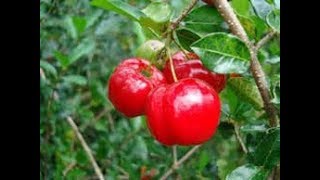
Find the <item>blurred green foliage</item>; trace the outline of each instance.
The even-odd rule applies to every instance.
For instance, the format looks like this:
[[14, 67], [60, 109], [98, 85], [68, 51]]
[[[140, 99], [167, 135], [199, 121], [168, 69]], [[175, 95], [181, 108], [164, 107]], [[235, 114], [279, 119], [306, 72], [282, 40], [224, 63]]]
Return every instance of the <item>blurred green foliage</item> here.
[[[41, 69], [40, 90], [40, 179], [93, 179], [97, 177], [86, 154], [73, 131], [67, 122], [65, 117], [72, 116], [92, 151], [106, 179], [122, 179], [128, 176], [132, 179], [140, 179], [143, 172], [155, 172], [155, 179], [159, 178], [172, 164], [171, 149], [160, 144], [154, 140], [149, 133], [143, 116], [132, 119], [127, 119], [117, 112], [106, 97], [106, 88], [108, 79], [114, 68], [122, 59], [134, 56], [136, 48], [149, 38], [139, 24], [111, 11], [107, 11], [91, 5], [89, 0], [40, 0], [40, 65]], [[223, 103], [222, 115], [219, 128], [215, 136], [201, 147], [190, 159], [183, 164], [171, 178], [192, 179], [236, 179], [238, 173], [247, 178], [254, 173], [255, 178], [262, 179], [279, 161], [279, 148], [273, 144], [280, 142], [278, 129], [269, 130], [267, 118], [263, 110], [256, 110], [252, 104], [239, 98], [229, 85], [220, 95]], [[261, 18], [268, 18], [268, 23], [274, 29], [279, 30], [276, 14], [268, 14], [272, 6], [257, 0], [250, 4], [238, 5], [243, 1], [237, 0], [232, 4], [240, 15], [250, 20], [246, 30], [254, 34], [263, 32], [268, 25], [266, 20]], [[259, 57], [267, 74], [274, 102], [280, 110], [280, 50], [278, 38], [268, 43], [259, 53]], [[192, 36], [194, 42], [210, 32], [210, 26], [205, 21], [196, 23], [205, 14], [198, 10], [186, 19], [186, 27], [177, 31], [179, 37]], [[173, 18], [180, 14], [190, 0], [169, 1], [173, 11]], [[249, 151], [248, 156], [243, 152], [236, 138], [234, 128], [234, 122], [239, 126], [240, 132]], [[141, 10], [153, 1], [147, 0], [126, 0], [122, 2]], [[212, 32], [228, 32], [228, 30], [213, 24]], [[178, 147], [179, 158], [188, 151], [191, 147]], [[214, 11], [212, 20], [221, 23], [221, 17]], [[190, 50], [191, 43], [189, 38], [188, 42], [179, 42], [186, 48]], [[251, 29], [250, 23], [257, 23], [256, 29]], [[199, 1], [197, 7], [205, 5]], [[265, 158], [270, 152], [272, 157]], [[208, 7], [202, 9], [208, 12]], [[178, 40], [184, 41], [182, 37]], [[243, 75], [252, 78], [247, 74]]]

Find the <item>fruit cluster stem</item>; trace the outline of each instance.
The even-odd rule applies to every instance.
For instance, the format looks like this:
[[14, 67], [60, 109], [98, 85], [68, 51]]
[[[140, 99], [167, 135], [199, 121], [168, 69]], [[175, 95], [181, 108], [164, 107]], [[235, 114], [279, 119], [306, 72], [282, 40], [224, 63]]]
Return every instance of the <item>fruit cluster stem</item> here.
[[168, 178], [176, 169], [176, 168], [182, 164], [193, 154], [197, 151], [197, 149], [201, 147], [201, 145], [196, 145], [198, 146], [195, 146], [185, 154], [182, 158], [178, 160], [176, 166], [174, 163], [173, 165], [169, 170], [164, 173], [160, 179], [160, 180], [164, 180]]
[[279, 122], [275, 108], [271, 101], [270, 93], [268, 87], [267, 80], [266, 82], [265, 74], [257, 57], [258, 51], [261, 46], [269, 40], [270, 40], [273, 35], [272, 34], [264, 39], [264, 41], [255, 45], [251, 43], [244, 29], [236, 15], [227, 0], [214, 0], [214, 4], [217, 8], [221, 15], [228, 24], [230, 28], [232, 33], [240, 38], [246, 44], [250, 51], [251, 63], [250, 68], [259, 91], [264, 103], [264, 107], [269, 117], [269, 126], [273, 127], [277, 126]]

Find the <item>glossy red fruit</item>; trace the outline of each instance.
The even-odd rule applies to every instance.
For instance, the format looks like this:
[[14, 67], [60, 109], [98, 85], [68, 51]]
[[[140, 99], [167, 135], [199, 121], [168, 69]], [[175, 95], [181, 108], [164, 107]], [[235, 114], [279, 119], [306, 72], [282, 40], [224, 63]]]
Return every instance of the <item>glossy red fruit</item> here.
[[[219, 93], [225, 88], [227, 79], [227, 76], [223, 74], [219, 74], [211, 71], [205, 68], [202, 63], [200, 59], [196, 54], [192, 53], [187, 53], [188, 58], [187, 59], [186, 55], [181, 51], [173, 55], [172, 58], [175, 69], [176, 74], [178, 79], [188, 78], [189, 77], [201, 79], [209, 84]], [[163, 73], [169, 83], [173, 83], [174, 82], [170, 67], [170, 65], [169, 61], [167, 61], [163, 70]]]
[[146, 60], [138, 58], [132, 58], [125, 60], [117, 66], [109, 80], [108, 89], [108, 95], [109, 99], [117, 110], [123, 114], [128, 117], [133, 117], [143, 115], [144, 111], [145, 101], [148, 94], [153, 88], [166, 82], [166, 81], [161, 71], [160, 71]]
[[157, 141], [165, 145], [184, 145], [184, 146], [201, 144], [209, 140], [214, 134], [218, 125], [221, 111], [221, 103], [218, 94], [208, 84], [201, 80], [193, 78], [187, 78], [169, 85], [163, 85], [156, 88], [150, 92], [146, 102], [146, 115], [148, 128]]
[[204, 2], [208, 4], [209, 5], [214, 5], [214, 0], [201, 0]]

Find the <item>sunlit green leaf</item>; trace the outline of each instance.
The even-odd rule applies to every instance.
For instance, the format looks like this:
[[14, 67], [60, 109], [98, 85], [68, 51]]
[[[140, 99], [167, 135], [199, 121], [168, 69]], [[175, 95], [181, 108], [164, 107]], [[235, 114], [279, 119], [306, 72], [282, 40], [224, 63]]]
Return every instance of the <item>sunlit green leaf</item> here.
[[250, 55], [249, 50], [245, 44], [241, 40], [235, 36], [229, 34], [223, 33], [213, 33], [208, 35], [193, 43], [191, 47], [195, 53], [199, 55], [204, 65], [209, 69], [215, 72], [220, 73], [237, 73], [241, 74], [246, 72], [249, 67], [249, 63]]
[[265, 180], [268, 174], [267, 171], [264, 170], [259, 167], [255, 166], [251, 164], [248, 164], [241, 166], [232, 171], [227, 177], [226, 180]]
[[87, 84], [87, 79], [85, 77], [78, 75], [67, 75], [69, 76], [64, 76], [63, 78], [65, 82], [70, 83], [77, 85], [78, 85], [82, 86]]
[[93, 0], [92, 2], [91, 0], [91, 5], [99, 7], [104, 9], [107, 10], [113, 11], [124, 16], [125, 16], [130, 19], [135, 21], [139, 21], [140, 17], [145, 16], [140, 10], [135, 7], [130, 5], [126, 3], [121, 0]]

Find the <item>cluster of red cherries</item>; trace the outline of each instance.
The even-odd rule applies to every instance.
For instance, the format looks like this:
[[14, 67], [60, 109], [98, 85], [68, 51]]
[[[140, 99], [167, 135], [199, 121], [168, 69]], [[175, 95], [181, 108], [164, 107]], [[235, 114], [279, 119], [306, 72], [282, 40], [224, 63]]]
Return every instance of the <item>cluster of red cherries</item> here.
[[110, 78], [108, 86], [108, 97], [116, 109], [127, 117], [134, 117], [142, 115], [146, 116], [148, 128], [155, 139], [166, 146], [179, 145], [185, 146], [201, 144], [209, 140], [214, 134], [218, 125], [221, 112], [221, 104], [218, 93], [222, 91], [226, 84], [227, 76], [223, 74], [217, 74], [205, 68], [197, 55], [193, 53], [180, 51], [172, 56], [174, 68], [178, 81], [175, 83], [169, 61], [167, 61], [162, 71], [158, 69], [147, 60], [139, 58], [132, 58], [123, 60], [116, 68]]

